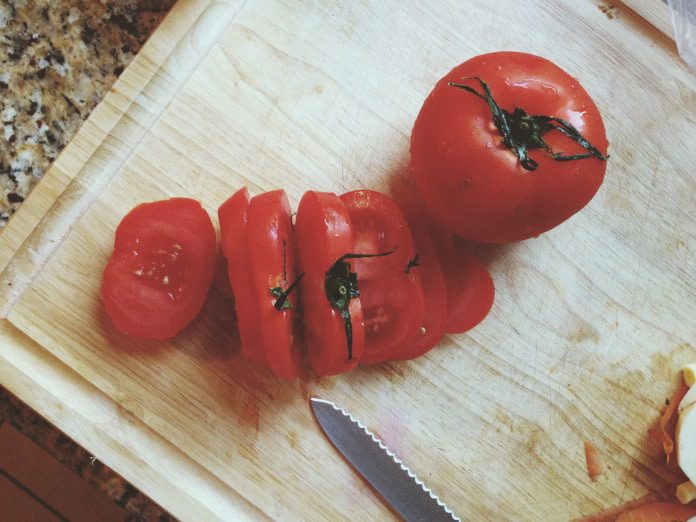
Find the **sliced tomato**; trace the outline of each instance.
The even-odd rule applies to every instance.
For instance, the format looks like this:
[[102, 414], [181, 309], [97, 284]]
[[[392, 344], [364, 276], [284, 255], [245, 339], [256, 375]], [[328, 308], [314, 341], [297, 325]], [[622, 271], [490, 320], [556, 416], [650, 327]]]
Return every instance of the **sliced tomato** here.
[[247, 242], [247, 228], [250, 197], [247, 188], [242, 188], [221, 205], [218, 210], [221, 234], [221, 246], [223, 254], [227, 259], [228, 276], [235, 299], [236, 315], [242, 347], [242, 353], [245, 359], [258, 365], [265, 365], [265, 356], [261, 347], [261, 335], [262, 325], [252, 282], [250, 277], [251, 267]]
[[101, 292], [106, 311], [117, 329], [126, 334], [148, 339], [166, 339], [174, 336], [196, 316], [202, 307], [211, 284], [215, 265], [216, 247], [215, 231], [207, 213], [197, 201], [184, 197], [138, 205], [123, 218], [115, 233], [114, 251], [104, 271]]
[[445, 333], [448, 314], [447, 309], [447, 297], [445, 280], [442, 270], [437, 249], [432, 237], [432, 231], [426, 224], [420, 224], [415, 220], [409, 219], [418, 257], [418, 266], [413, 269], [419, 271], [422, 279], [424, 306], [424, 314], [418, 334], [412, 341], [404, 344], [395, 358], [402, 360], [411, 359], [422, 355], [437, 345]]
[[424, 301], [424, 314], [419, 334], [409, 343], [405, 343], [397, 358], [401, 360], [411, 359], [420, 356], [436, 346], [445, 333], [445, 327], [447, 319], [447, 297], [445, 281], [437, 247], [438, 242], [434, 238], [441, 236], [431, 217], [427, 208], [414, 188], [397, 181], [392, 188], [394, 196], [407, 219], [415, 244], [418, 257], [418, 269], [421, 273]]
[[291, 222], [291, 212], [287, 197], [283, 190], [276, 190], [258, 195], [251, 199], [248, 211], [247, 234], [247, 244], [251, 265], [250, 280], [255, 296], [262, 349], [266, 363], [276, 376], [287, 379], [296, 378], [299, 373], [301, 352], [298, 338], [294, 335], [295, 313], [298, 306], [298, 292], [291, 292], [295, 286], [290, 286], [296, 281], [295, 260], [295, 240]]
[[386, 195], [373, 190], [361, 190], [347, 193], [340, 197], [347, 207], [355, 232], [355, 254], [376, 254], [392, 252], [385, 256], [355, 259], [353, 266], [357, 274], [365, 326], [365, 349], [360, 362], [367, 365], [379, 363], [391, 359], [398, 358], [404, 346], [414, 340], [420, 331], [424, 314], [424, 302], [420, 271], [409, 265], [415, 262], [416, 252], [410, 229], [404, 216], [396, 203]]
[[[354, 251], [354, 240], [352, 224], [346, 207], [335, 194], [310, 191], [305, 193], [298, 207], [295, 226], [299, 264], [305, 273], [299, 287], [303, 310], [305, 358], [310, 368], [316, 375], [334, 375], [350, 370], [355, 366], [363, 353], [364, 341], [363, 314], [360, 300], [347, 298], [343, 312], [328, 299], [331, 290], [327, 275], [342, 259], [344, 255]], [[337, 285], [342, 287], [349, 297], [351, 291], [344, 285]]]
[[446, 325], [445, 329], [447, 333], [462, 333], [471, 329], [481, 322], [488, 314], [494, 301], [495, 291], [493, 280], [486, 266], [473, 254], [468, 246], [457, 238], [450, 238], [439, 245], [443, 272], [446, 283], [447, 307], [448, 312]]

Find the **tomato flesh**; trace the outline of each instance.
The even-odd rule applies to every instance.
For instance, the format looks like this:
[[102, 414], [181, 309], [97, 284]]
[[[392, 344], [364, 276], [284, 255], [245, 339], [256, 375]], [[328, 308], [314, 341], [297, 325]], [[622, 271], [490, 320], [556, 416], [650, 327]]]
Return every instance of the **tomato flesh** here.
[[409, 219], [414, 240], [419, 258], [418, 268], [423, 281], [424, 312], [421, 327], [415, 338], [403, 345], [394, 358], [402, 360], [411, 359], [422, 355], [437, 345], [445, 333], [445, 328], [448, 315], [446, 285], [437, 249], [432, 237], [433, 232], [430, 227], [416, 220]]
[[216, 244], [215, 231], [208, 215], [197, 201], [184, 197], [139, 205], [123, 218], [115, 233], [114, 251], [104, 271], [102, 283], [102, 299], [107, 313], [118, 330], [129, 335], [149, 339], [166, 339], [174, 336], [194, 318], [202, 307], [211, 284], [215, 265]]
[[[502, 136], [494, 124], [491, 110], [486, 101], [449, 83], [465, 83], [481, 91], [480, 85], [469, 77], [479, 77], [487, 83], [499, 107], [511, 112], [518, 106], [531, 115], [554, 116], [568, 121], [594, 146], [606, 154], [607, 142], [603, 123], [596, 105], [577, 80], [549, 61], [534, 55], [514, 52], [498, 52], [475, 57], [456, 67], [440, 80], [424, 103], [414, 125], [411, 140], [411, 163], [417, 186], [429, 208], [437, 218], [453, 232], [469, 240], [492, 243], [504, 243], [534, 237], [560, 224], [587, 204], [602, 184], [607, 162], [594, 157], [569, 161], [556, 161], [540, 149], [531, 149], [529, 154], [539, 165], [535, 171], [525, 169], [518, 158], [502, 141]], [[548, 132], [542, 136], [552, 149], [567, 155], [587, 152], [561, 132]]]
[[262, 350], [267, 365], [276, 376], [287, 379], [296, 378], [299, 373], [301, 352], [298, 339], [294, 332], [296, 311], [299, 306], [298, 292], [290, 293], [285, 302], [290, 304], [291, 308], [276, 309], [277, 296], [272, 293], [272, 289], [286, 290], [296, 278], [295, 261], [295, 240], [291, 222], [291, 213], [287, 197], [283, 190], [275, 190], [254, 197], [249, 204], [247, 230], [247, 246], [250, 258], [252, 259], [250, 277], [255, 296]]
[[357, 254], [378, 254], [391, 251], [390, 255], [357, 259], [353, 263], [354, 270], [357, 274], [365, 326], [365, 349], [360, 362], [366, 365], [375, 364], [397, 357], [405, 344], [411, 342], [419, 333], [424, 313], [424, 303], [420, 272], [417, 267], [407, 270], [407, 266], [416, 254], [412, 236], [406, 220], [398, 206], [391, 198], [379, 192], [368, 190], [360, 190], [343, 194], [341, 198], [348, 210], [355, 232], [355, 249]]
[[462, 333], [470, 330], [480, 323], [489, 313], [494, 301], [495, 289], [493, 280], [487, 268], [470, 249], [467, 245], [456, 238], [450, 238], [443, 243], [439, 243], [443, 273], [446, 282], [447, 312], [447, 319], [445, 327], [446, 333]]
[[339, 310], [332, 305], [327, 298], [326, 281], [327, 272], [342, 256], [353, 251], [355, 244], [351, 220], [345, 205], [335, 194], [310, 191], [305, 193], [298, 207], [295, 227], [299, 265], [305, 273], [299, 287], [303, 311], [303, 326], [305, 357], [307, 364], [316, 375], [335, 375], [354, 368], [363, 354], [364, 339], [363, 316], [360, 298], [350, 299], [348, 306], [352, 331], [352, 349], [349, 351], [345, 323]]
[[227, 268], [230, 285], [235, 298], [235, 306], [236, 316], [242, 348], [242, 354], [246, 360], [258, 365], [265, 365], [265, 355], [262, 349], [261, 332], [263, 326], [260, 322], [258, 309], [253, 285], [249, 276], [251, 272], [251, 266], [247, 241], [247, 228], [250, 197], [247, 188], [242, 188], [221, 205], [218, 211], [221, 233], [221, 246], [223, 254], [227, 259]]

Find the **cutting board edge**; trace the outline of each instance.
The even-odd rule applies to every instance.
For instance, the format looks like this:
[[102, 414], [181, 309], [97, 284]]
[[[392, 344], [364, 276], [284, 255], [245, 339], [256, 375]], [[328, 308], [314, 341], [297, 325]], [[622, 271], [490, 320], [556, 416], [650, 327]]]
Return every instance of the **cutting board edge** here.
[[[0, 318], [7, 316], [13, 305], [30, 285], [82, 217], [94, 200], [121, 168], [136, 149], [139, 143], [217, 40], [217, 35], [233, 21], [246, 4], [246, 0], [193, 0], [177, 3], [68, 144], [0, 234]], [[118, 161], [103, 160], [115, 154]], [[204, 25], [214, 30], [199, 30]], [[153, 113], [150, 102], [156, 100]]]
[[[224, 520], [233, 515], [236, 520], [266, 518], [263, 514], [246, 499], [138, 419], [92, 384], [59, 360], [7, 320], [0, 319], [0, 362], [0, 380], [9, 391], [59, 429], [89, 451], [139, 489], [164, 506], [180, 519]], [[92, 414], [110, 417], [95, 423]], [[156, 465], [151, 461], [155, 456], [167, 459], [156, 458], [164, 465]], [[112, 430], [109, 426], [126, 426], [126, 430]], [[87, 405], [84, 411], [69, 405]], [[70, 392], [70, 401], [64, 396]]]
[[620, 0], [623, 4], [658, 30], [674, 41], [674, 34], [671, 19], [671, 14], [669, 6], [665, 4], [662, 0]]

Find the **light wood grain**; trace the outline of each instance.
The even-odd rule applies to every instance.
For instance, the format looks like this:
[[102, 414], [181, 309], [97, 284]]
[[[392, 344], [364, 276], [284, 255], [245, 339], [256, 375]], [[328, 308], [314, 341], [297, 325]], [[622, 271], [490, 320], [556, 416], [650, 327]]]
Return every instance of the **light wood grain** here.
[[[306, 396], [319, 395], [344, 405], [373, 429], [461, 516], [476, 519], [556, 519], [580, 516], [660, 488], [675, 476], [661, 465], [658, 448], [649, 446], [644, 434], [673, 385], [679, 366], [694, 359], [696, 287], [688, 265], [693, 261], [696, 155], [691, 146], [696, 102], [689, 72], [677, 59], [672, 45], [651, 27], [627, 17], [607, 18], [592, 1], [437, 2], [427, 7], [417, 2], [316, 3], [249, 0], [246, 4], [191, 2], [180, 8], [202, 15], [197, 19], [169, 16], [188, 28], [167, 41], [170, 52], [141, 84], [117, 85], [111, 101], [101, 107], [106, 137], [80, 131], [73, 147], [92, 150], [85, 160], [64, 161], [65, 185], [28, 234], [5, 260], [0, 282], [8, 321], [125, 413], [132, 424], [166, 445], [182, 467], [205, 470], [222, 491], [236, 492], [250, 508], [273, 518], [384, 518], [390, 513], [320, 434], [310, 414]], [[448, 336], [436, 350], [415, 361], [359, 370], [338, 378], [282, 383], [240, 359], [228, 290], [221, 284], [213, 289], [201, 316], [170, 343], [134, 342], [112, 331], [97, 297], [101, 271], [111, 249], [113, 229], [125, 212], [139, 202], [175, 195], [195, 196], [211, 211], [242, 183], [255, 192], [283, 186], [295, 205], [305, 189], [341, 191], [362, 187], [388, 190], [407, 165], [409, 131], [423, 99], [440, 76], [468, 56], [503, 48], [541, 53], [576, 75], [595, 99], [605, 118], [612, 154], [604, 187], [583, 212], [541, 238], [508, 247], [481, 248], [497, 283], [496, 303], [488, 319], [468, 335]], [[592, 484], [584, 467], [583, 440], [594, 442], [608, 471]], [[10, 375], [32, 373], [18, 358]], [[168, 507], [169, 496], [160, 492], [154, 497]]]
[[0, 381], [48, 420], [75, 438], [89, 451], [108, 461], [110, 466], [129, 481], [139, 484], [140, 489], [153, 498], [166, 500], [167, 508], [183, 520], [233, 520], [262, 518], [261, 513], [254, 509], [240, 496], [153, 431], [146, 427], [119, 404], [100, 392], [92, 385], [6, 321], [0, 321]]

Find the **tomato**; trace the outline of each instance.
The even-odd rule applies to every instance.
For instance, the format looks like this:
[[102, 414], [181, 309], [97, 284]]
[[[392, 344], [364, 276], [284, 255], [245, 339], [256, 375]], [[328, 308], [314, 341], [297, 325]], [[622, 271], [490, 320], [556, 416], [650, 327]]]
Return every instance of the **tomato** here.
[[251, 262], [250, 280], [255, 296], [262, 349], [266, 363], [276, 376], [287, 379], [296, 378], [299, 372], [301, 351], [298, 339], [293, 332], [295, 321], [295, 311], [298, 307], [297, 292], [291, 292], [296, 287], [291, 285], [296, 281], [295, 264], [295, 240], [291, 222], [291, 213], [286, 194], [283, 190], [276, 190], [258, 195], [251, 199], [248, 211], [247, 234], [247, 248]]
[[335, 194], [310, 191], [305, 193], [299, 204], [295, 227], [299, 265], [305, 273], [299, 287], [303, 311], [303, 327], [306, 362], [316, 375], [332, 375], [348, 371], [355, 366], [363, 353], [364, 341], [363, 314], [360, 299], [354, 297], [354, 280], [351, 276], [351, 261], [342, 257], [354, 251], [355, 244], [351, 219], [345, 206]]
[[347, 207], [355, 232], [355, 254], [377, 254], [391, 252], [389, 255], [354, 259], [353, 267], [357, 275], [365, 327], [365, 349], [360, 362], [366, 365], [379, 363], [397, 357], [405, 345], [413, 340], [419, 333], [424, 313], [424, 302], [420, 271], [417, 266], [409, 266], [415, 262], [416, 252], [410, 229], [398, 205], [388, 196], [372, 190], [360, 190], [344, 194], [341, 199]]
[[212, 279], [215, 265], [216, 241], [215, 231], [207, 213], [196, 200], [184, 198], [172, 199], [142, 204], [130, 211], [119, 224], [115, 233], [114, 251], [104, 271], [101, 292], [105, 309], [117, 329], [126, 334], [148, 339], [166, 339], [174, 336], [196, 316], [204, 304]]
[[462, 333], [470, 330], [482, 321], [488, 314], [494, 301], [495, 290], [492, 278], [487, 268], [470, 250], [468, 246], [455, 238], [439, 244], [443, 274], [446, 282], [447, 310], [447, 321], [445, 327], [446, 333]]
[[[479, 242], [504, 243], [534, 237], [560, 224], [586, 205], [601, 186], [605, 172], [607, 141], [600, 113], [590, 97], [577, 80], [549, 61], [538, 56], [515, 52], [498, 52], [475, 57], [456, 67], [438, 82], [422, 107], [414, 125], [411, 140], [411, 164], [419, 191], [433, 214], [453, 232], [465, 238]], [[485, 93], [484, 82], [490, 90], [490, 98]], [[587, 156], [580, 159], [568, 159], [576, 155]], [[558, 161], [552, 154], [565, 156]], [[506, 124], [511, 130], [503, 136]], [[586, 147], [580, 145], [581, 138], [585, 139]]]
[[419, 334], [410, 342], [404, 344], [395, 358], [402, 360], [418, 357], [434, 347], [441, 339], [445, 332], [445, 326], [447, 319], [447, 300], [446, 285], [440, 261], [438, 247], [439, 239], [442, 234], [432, 219], [427, 208], [413, 187], [397, 179], [392, 187], [392, 192], [395, 199], [404, 213], [413, 236], [418, 257], [418, 269], [421, 273], [424, 302], [424, 314]]
[[258, 365], [265, 365], [265, 356], [261, 347], [261, 331], [263, 326], [260, 322], [260, 313], [257, 306], [255, 292], [250, 278], [251, 268], [247, 243], [247, 228], [250, 197], [247, 188], [242, 188], [221, 205], [218, 210], [221, 234], [221, 246], [223, 254], [227, 259], [228, 278], [235, 298], [235, 305], [237, 321], [242, 347], [242, 353], [245, 359]]

